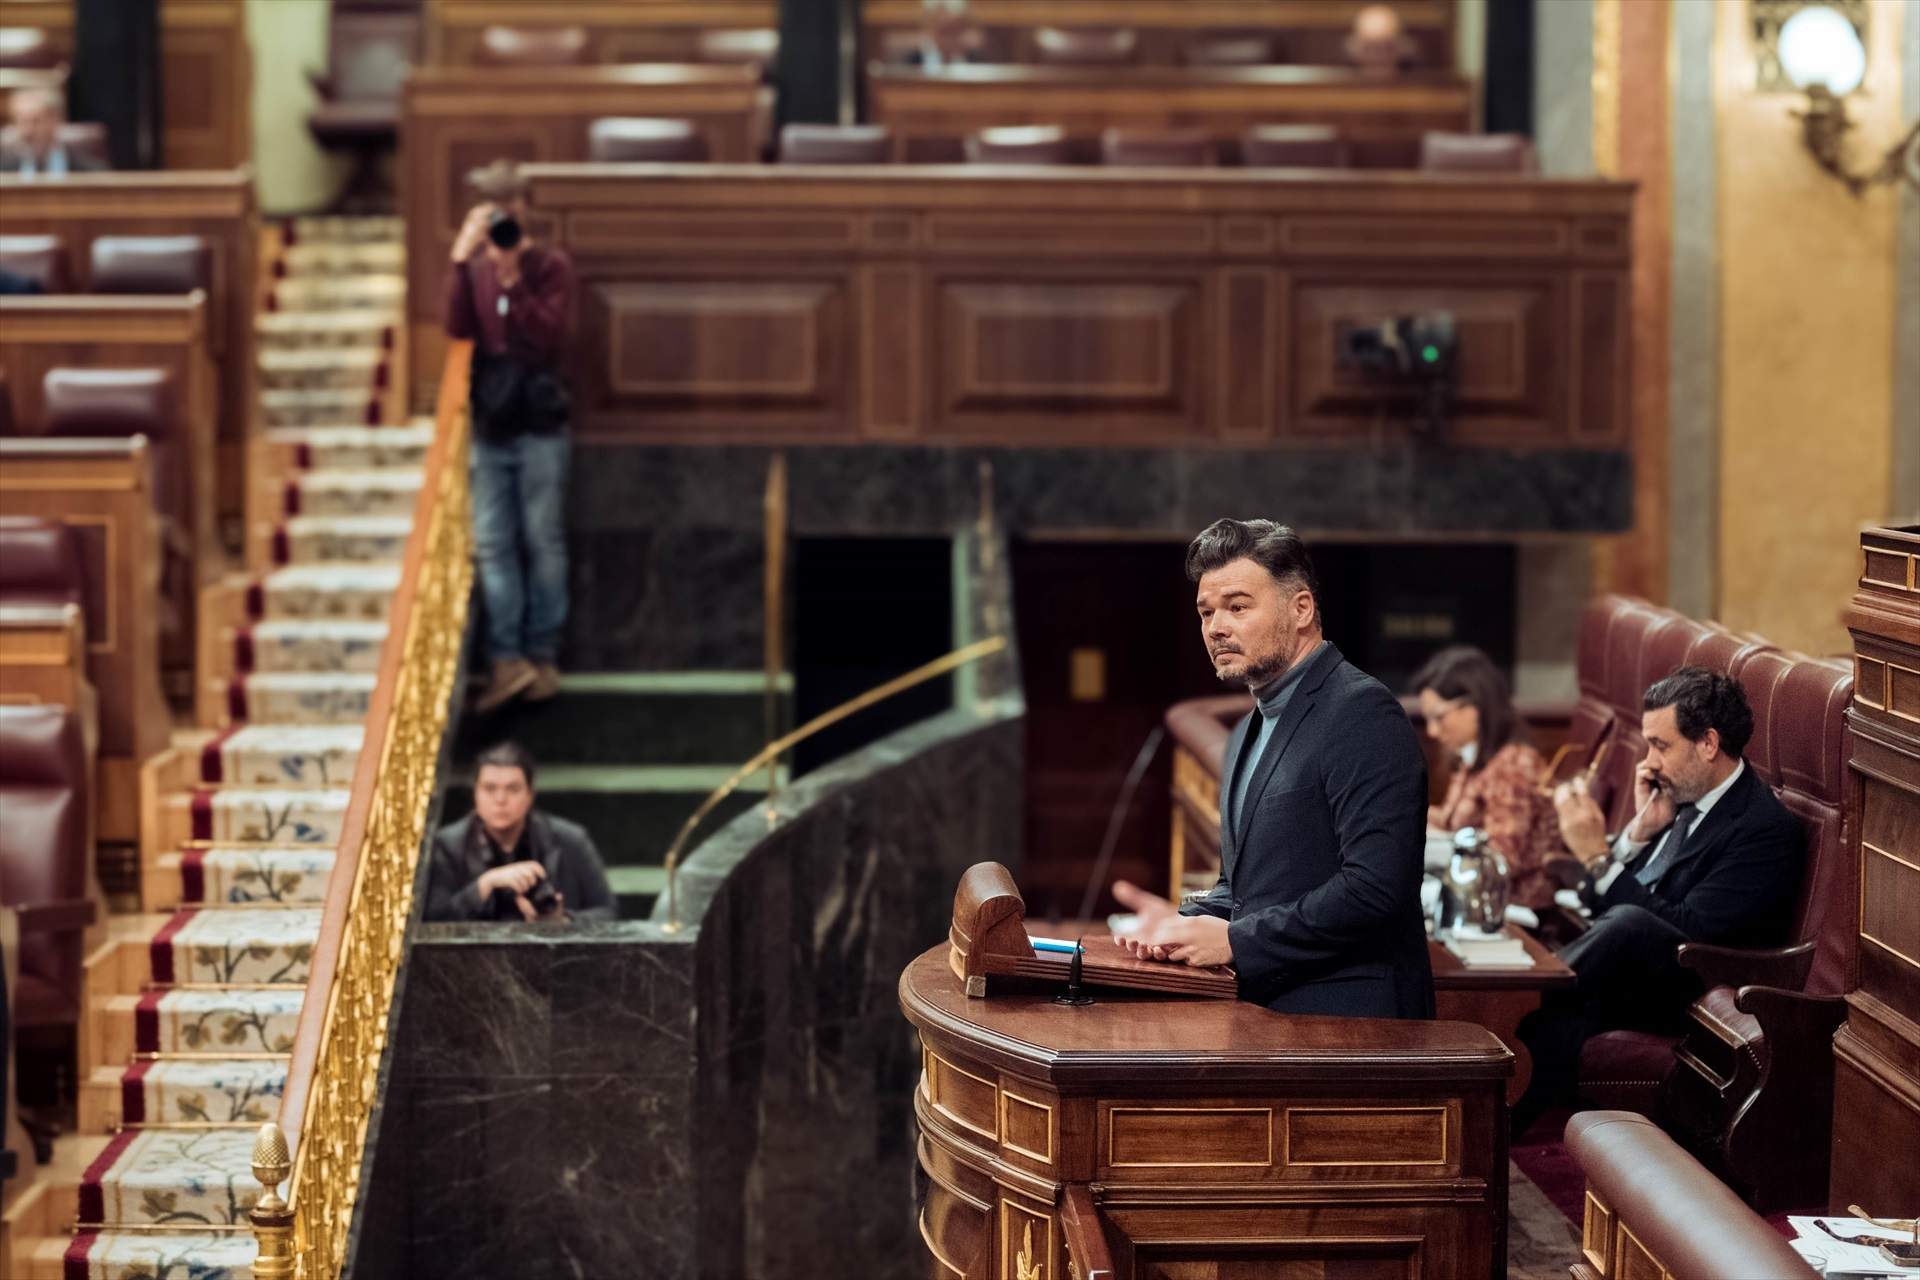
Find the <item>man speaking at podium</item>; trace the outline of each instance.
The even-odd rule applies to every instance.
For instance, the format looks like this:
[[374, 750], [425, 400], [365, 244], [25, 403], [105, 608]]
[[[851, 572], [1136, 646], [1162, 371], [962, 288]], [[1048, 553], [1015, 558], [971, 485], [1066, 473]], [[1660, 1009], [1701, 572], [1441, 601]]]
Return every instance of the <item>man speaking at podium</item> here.
[[1123, 943], [1135, 954], [1197, 966], [1234, 965], [1241, 997], [1282, 1013], [1431, 1019], [1433, 987], [1420, 901], [1427, 794], [1426, 766], [1416, 736], [1398, 701], [1383, 685], [1347, 662], [1323, 636], [1317, 582], [1306, 545], [1291, 528], [1271, 521], [1221, 519], [1202, 532], [1187, 549], [1186, 574], [1195, 583], [1202, 638], [1220, 680], [1252, 690], [1257, 704], [1228, 737], [1221, 773], [1221, 878], [1206, 896], [1181, 907], [1123, 881], [1114, 884], [1115, 897], [1139, 915], [1140, 929]]

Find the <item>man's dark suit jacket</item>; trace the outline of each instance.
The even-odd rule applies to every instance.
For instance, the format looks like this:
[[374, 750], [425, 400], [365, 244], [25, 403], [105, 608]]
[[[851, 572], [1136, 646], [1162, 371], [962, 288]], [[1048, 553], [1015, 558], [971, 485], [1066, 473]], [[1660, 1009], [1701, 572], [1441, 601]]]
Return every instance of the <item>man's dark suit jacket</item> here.
[[[476, 879], [491, 866], [492, 847], [476, 814], [440, 828], [433, 841], [428, 898], [423, 918], [428, 921], [521, 920], [511, 892], [500, 890], [483, 900], [475, 890]], [[615, 920], [618, 908], [599, 855], [586, 829], [573, 822], [535, 810], [529, 814], [523, 846], [527, 857], [542, 864], [553, 887], [563, 896], [565, 912], [577, 921]]]
[[1636, 878], [1635, 872], [1659, 846], [1665, 830], [1614, 878], [1604, 895], [1586, 891], [1591, 905], [1600, 910], [1619, 905], [1639, 905], [1674, 926], [1691, 941], [1738, 946], [1777, 946], [1789, 927], [1802, 876], [1806, 839], [1805, 829], [1749, 764], [1735, 783], [1694, 827], [1677, 856], [1669, 853], [1665, 871], [1650, 889]]
[[1182, 911], [1226, 918], [1242, 997], [1282, 1013], [1411, 1018], [1433, 1017], [1433, 985], [1419, 895], [1423, 869], [1428, 774], [1418, 740], [1398, 700], [1380, 683], [1351, 665], [1331, 643], [1309, 660], [1248, 782], [1242, 814], [1227, 813], [1240, 755], [1248, 744], [1257, 710], [1236, 724], [1226, 748], [1221, 777], [1222, 875], [1214, 890]]

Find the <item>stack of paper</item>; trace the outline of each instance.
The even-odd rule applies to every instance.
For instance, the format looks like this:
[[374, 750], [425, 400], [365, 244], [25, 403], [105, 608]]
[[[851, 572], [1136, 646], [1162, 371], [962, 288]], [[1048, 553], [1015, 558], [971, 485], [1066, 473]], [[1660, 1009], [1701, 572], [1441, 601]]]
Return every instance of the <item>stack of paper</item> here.
[[1904, 1267], [1891, 1263], [1872, 1243], [1855, 1243], [1860, 1238], [1911, 1241], [1912, 1235], [1879, 1227], [1863, 1219], [1846, 1217], [1811, 1217], [1789, 1216], [1788, 1223], [1799, 1235], [1789, 1243], [1817, 1272], [1826, 1277], [1920, 1277], [1920, 1266]]
[[1505, 934], [1481, 934], [1469, 931], [1462, 931], [1444, 936], [1444, 945], [1468, 967], [1508, 967], [1529, 968], [1534, 966], [1534, 961], [1521, 939]]

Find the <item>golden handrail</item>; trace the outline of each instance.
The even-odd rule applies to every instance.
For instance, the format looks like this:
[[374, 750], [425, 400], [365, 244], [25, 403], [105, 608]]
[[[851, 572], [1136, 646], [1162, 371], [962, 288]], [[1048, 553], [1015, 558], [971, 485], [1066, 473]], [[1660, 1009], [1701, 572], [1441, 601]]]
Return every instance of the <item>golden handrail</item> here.
[[[386, 1029], [462, 646], [473, 574], [466, 403], [471, 344], [458, 342], [449, 353], [440, 388], [435, 431], [398, 588], [392, 602], [378, 677], [325, 903], [278, 1118], [284, 1144], [275, 1151], [267, 1133], [255, 1149], [256, 1171], [288, 1174], [283, 1204], [269, 1197], [251, 1217], [261, 1249], [255, 1276], [320, 1280], [340, 1273], [358, 1185]], [[290, 1168], [279, 1167], [290, 1148]]]
[[668, 851], [665, 863], [668, 918], [662, 927], [669, 932], [678, 932], [677, 866], [686, 841], [702, 820], [762, 766], [772, 769], [779, 756], [788, 749], [856, 713], [897, 694], [986, 657], [1002, 652], [1009, 645], [1006, 636], [1000, 635], [980, 640], [951, 652], [842, 703], [764, 747], [718, 786], [682, 825]]

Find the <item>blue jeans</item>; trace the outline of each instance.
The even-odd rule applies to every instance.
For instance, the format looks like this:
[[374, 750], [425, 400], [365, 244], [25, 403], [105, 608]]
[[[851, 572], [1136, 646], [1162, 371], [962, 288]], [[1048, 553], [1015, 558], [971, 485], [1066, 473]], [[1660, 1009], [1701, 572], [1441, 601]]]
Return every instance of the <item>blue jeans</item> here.
[[474, 440], [471, 447], [471, 478], [476, 566], [486, 607], [489, 656], [495, 662], [525, 658], [540, 663], [554, 663], [568, 608], [564, 499], [570, 456], [570, 440], [564, 433], [524, 435], [499, 445]]

